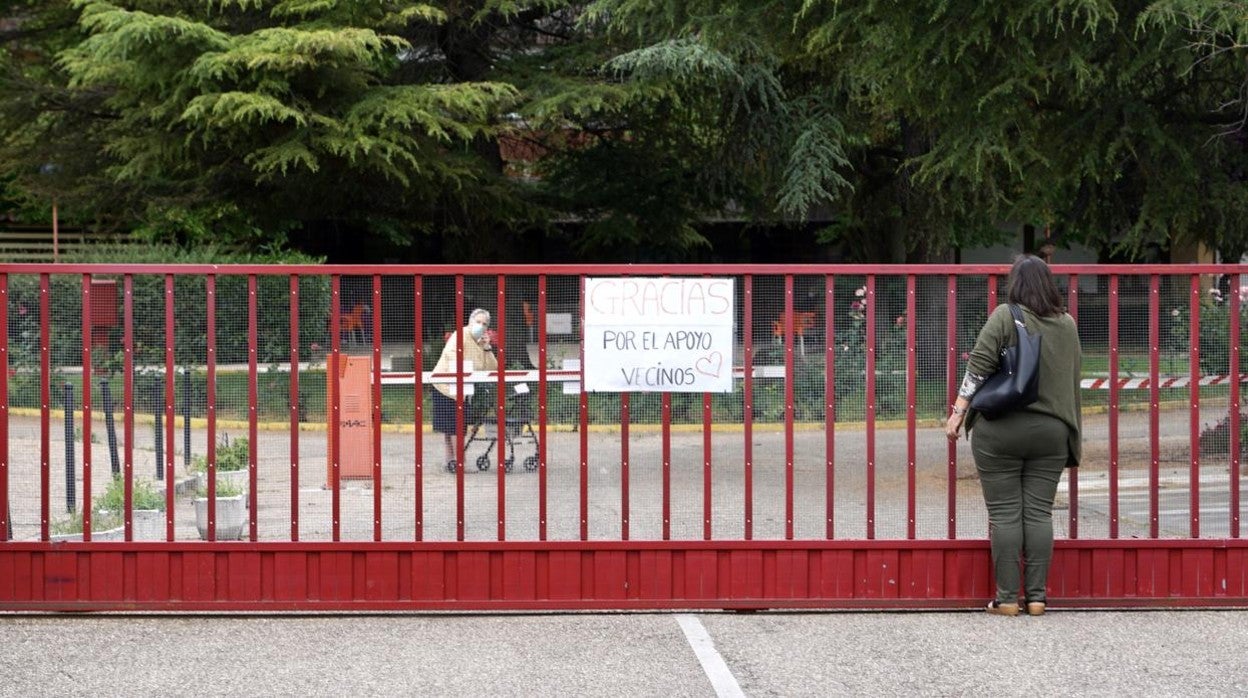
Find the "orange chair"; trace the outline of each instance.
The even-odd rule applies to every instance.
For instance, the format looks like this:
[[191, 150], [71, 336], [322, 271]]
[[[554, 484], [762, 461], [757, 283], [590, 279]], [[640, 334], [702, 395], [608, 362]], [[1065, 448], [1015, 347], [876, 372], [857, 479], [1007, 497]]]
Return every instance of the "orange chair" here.
[[353, 342], [357, 341], [362, 344], [366, 342], [366, 335], [364, 319], [365, 306], [362, 304], [356, 304], [349, 312], [345, 313], [341, 316], [340, 323], [341, 332], [349, 342]]

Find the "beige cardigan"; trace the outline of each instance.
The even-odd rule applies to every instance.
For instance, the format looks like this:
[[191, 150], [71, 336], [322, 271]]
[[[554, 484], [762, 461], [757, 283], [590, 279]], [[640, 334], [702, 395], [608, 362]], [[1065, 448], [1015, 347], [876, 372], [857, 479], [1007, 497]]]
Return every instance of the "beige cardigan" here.
[[[464, 366], [466, 371], [470, 361], [473, 371], [493, 370], [497, 368], [497, 359], [493, 353], [485, 351], [479, 343], [471, 335], [469, 327], [463, 327], [459, 331], [463, 338], [463, 352]], [[452, 333], [443, 349], [438, 362], [434, 369], [434, 373], [454, 373], [457, 368], [457, 344], [456, 335]], [[433, 387], [447, 397], [454, 398], [456, 394], [456, 383], [452, 381], [448, 383], [432, 383]]]

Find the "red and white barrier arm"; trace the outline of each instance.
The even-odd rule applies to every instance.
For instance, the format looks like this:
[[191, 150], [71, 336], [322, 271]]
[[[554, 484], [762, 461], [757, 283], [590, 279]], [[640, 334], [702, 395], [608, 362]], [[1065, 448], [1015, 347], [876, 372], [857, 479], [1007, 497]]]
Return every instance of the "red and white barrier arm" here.
[[[551, 369], [546, 371], [546, 380], [553, 382], [579, 382], [581, 375], [580, 369]], [[381, 377], [382, 385], [413, 385], [415, 381], [415, 372], [382, 372]], [[509, 370], [503, 372], [504, 382], [535, 382], [539, 380], [539, 370]], [[498, 371], [473, 371], [464, 373], [464, 381], [468, 383], [485, 383], [498, 382]], [[457, 374], [454, 372], [436, 372], [426, 371], [421, 374], [423, 383], [455, 383]], [[754, 378], [784, 378], [784, 366], [755, 366], [753, 373]], [[738, 366], [733, 369], [734, 378], [743, 378], [745, 373], [744, 367]]]
[[[1157, 384], [1157, 388], [1178, 388], [1190, 386], [1191, 381], [1190, 376], [1160, 376]], [[1119, 378], [1117, 384], [1119, 389], [1146, 389], [1151, 387], [1151, 380], [1146, 377]], [[1101, 378], [1083, 378], [1080, 383], [1082, 389], [1109, 389], [1112, 381], [1106, 377]], [[1234, 376], [1230, 375], [1208, 375], [1201, 377], [1198, 381], [1198, 385], [1205, 386], [1230, 384]], [[1241, 383], [1248, 382], [1248, 373], [1238, 375]]]

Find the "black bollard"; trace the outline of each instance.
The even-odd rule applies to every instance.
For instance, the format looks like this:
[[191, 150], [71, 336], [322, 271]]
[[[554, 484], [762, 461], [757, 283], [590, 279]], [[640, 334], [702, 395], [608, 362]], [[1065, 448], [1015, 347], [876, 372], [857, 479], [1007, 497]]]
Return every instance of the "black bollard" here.
[[154, 384], [154, 436], [155, 458], [155, 474], [156, 480], [160, 481], [164, 479], [164, 464], [165, 456], [163, 444], [163, 430], [164, 393], [160, 378]]
[[190, 368], [186, 368], [184, 373], [183, 396], [184, 439], [184, 472], [189, 472], [190, 470], [192, 455], [191, 412], [192, 374]]
[[74, 391], [72, 383], [66, 382], [64, 386], [64, 395], [63, 406], [64, 410], [65, 450], [66, 508], [68, 513], [72, 514], [76, 511], [75, 472], [76, 468], [75, 459], [74, 434]]
[[108, 378], [100, 380], [101, 393], [105, 414], [105, 425], [110, 458], [111, 470], [114, 477], [120, 476], [120, 464], [119, 460], [112, 398]]

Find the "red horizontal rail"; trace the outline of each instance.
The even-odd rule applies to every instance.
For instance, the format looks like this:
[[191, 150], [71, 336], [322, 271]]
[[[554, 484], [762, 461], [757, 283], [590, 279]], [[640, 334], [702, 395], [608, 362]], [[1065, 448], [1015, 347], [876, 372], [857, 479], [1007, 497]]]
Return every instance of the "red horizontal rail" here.
[[[0, 610], [316, 610], [668, 608], [965, 608], [977, 606], [992, 590], [987, 541], [804, 541], [578, 542], [533, 543], [426, 543], [314, 544], [214, 543], [174, 546], [166, 544], [17, 544], [0, 549]], [[1060, 541], [1055, 550], [1048, 599], [1054, 607], [1248, 606], [1248, 542], [1170, 541]]]

